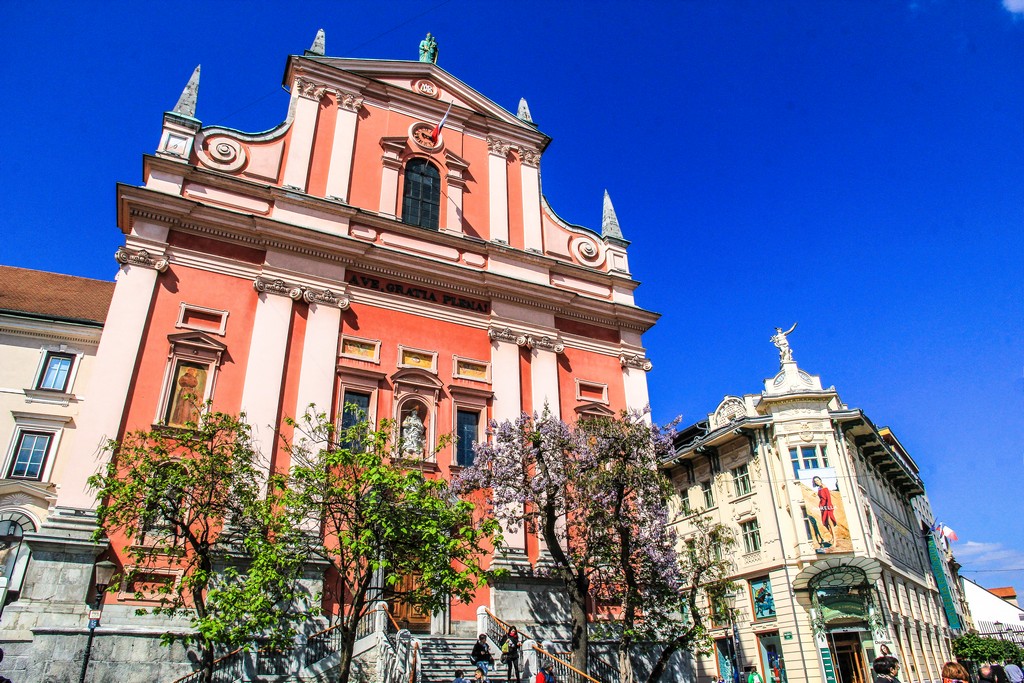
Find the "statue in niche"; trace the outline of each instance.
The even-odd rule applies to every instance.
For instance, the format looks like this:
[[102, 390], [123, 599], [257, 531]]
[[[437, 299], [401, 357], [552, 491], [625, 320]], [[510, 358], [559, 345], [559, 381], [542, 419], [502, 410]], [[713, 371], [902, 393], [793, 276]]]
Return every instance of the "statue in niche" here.
[[438, 49], [436, 41], [429, 31], [424, 40], [421, 41], [419, 45], [419, 62], [425, 62], [436, 63], [438, 53]]
[[404, 454], [415, 455], [422, 455], [424, 447], [425, 427], [424, 422], [418, 407], [413, 407], [401, 423], [401, 451]]
[[776, 327], [776, 334], [769, 339], [779, 349], [779, 354], [780, 362], [792, 361], [792, 350], [788, 342], [788, 335], [795, 330], [797, 323], [794, 323], [792, 327], [783, 332], [782, 328]]

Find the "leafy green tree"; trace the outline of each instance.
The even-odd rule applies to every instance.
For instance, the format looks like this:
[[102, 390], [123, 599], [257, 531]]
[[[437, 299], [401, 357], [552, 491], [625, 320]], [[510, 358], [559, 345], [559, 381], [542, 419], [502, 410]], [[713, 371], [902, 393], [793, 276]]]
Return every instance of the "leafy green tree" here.
[[971, 661], [977, 663], [1011, 661], [1024, 661], [1024, 649], [1010, 641], [993, 637], [987, 637], [972, 633], [967, 633], [953, 639], [952, 645], [953, 653], [958, 659]]
[[165, 645], [179, 638], [199, 650], [204, 682], [212, 679], [215, 652], [249, 644], [258, 638], [272, 647], [287, 647], [295, 633], [293, 623], [304, 616], [303, 596], [297, 580], [305, 558], [286, 517], [279, 514], [282, 480], [268, 476], [251, 441], [250, 429], [242, 417], [212, 411], [208, 405], [198, 412], [197, 420], [179, 428], [161, 427], [129, 434], [121, 441], [108, 444], [112, 456], [105, 472], [93, 476], [89, 483], [98, 490], [98, 538], [104, 533], [117, 541], [130, 563], [119, 578], [120, 586], [139, 586], [134, 597], [159, 600], [158, 605], [137, 612], [188, 618], [193, 628], [187, 636], [164, 635]]
[[348, 681], [358, 621], [372, 610], [374, 602], [388, 597], [432, 613], [444, 607], [450, 596], [468, 603], [490, 574], [479, 563], [500, 540], [497, 521], [482, 516], [471, 501], [457, 498], [444, 480], [425, 477], [423, 461], [406, 459], [393, 435], [394, 421], [384, 420], [379, 429], [372, 429], [362, 415], [356, 423], [339, 431], [327, 415], [308, 411], [300, 422], [291, 421], [296, 433], [290, 447], [291, 470], [283, 501], [293, 527], [306, 529], [310, 552], [329, 564], [324, 590], [341, 608], [336, 620], [340, 635], [340, 681]]

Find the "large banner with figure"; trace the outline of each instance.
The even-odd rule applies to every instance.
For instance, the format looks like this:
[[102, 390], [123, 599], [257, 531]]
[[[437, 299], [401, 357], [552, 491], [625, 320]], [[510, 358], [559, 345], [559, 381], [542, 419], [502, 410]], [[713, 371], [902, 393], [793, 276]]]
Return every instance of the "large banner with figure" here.
[[799, 471], [799, 483], [806, 510], [806, 518], [810, 539], [815, 545], [815, 551], [822, 554], [848, 552], [853, 550], [844, 501], [844, 494], [841, 490], [835, 468], [831, 467], [805, 468]]

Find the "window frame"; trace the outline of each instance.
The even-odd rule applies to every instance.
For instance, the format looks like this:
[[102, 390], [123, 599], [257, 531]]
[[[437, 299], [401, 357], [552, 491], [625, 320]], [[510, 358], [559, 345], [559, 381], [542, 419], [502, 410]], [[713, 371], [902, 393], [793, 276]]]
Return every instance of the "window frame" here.
[[713, 509], [718, 505], [714, 493], [714, 480], [711, 479], [700, 482], [701, 491], [702, 491], [705, 509]]
[[168, 416], [176, 389], [175, 384], [176, 369], [180, 363], [188, 363], [196, 365], [205, 365], [207, 369], [206, 381], [202, 397], [196, 397], [201, 405], [211, 400], [214, 395], [222, 357], [227, 347], [222, 343], [208, 337], [206, 332], [194, 331], [168, 335], [169, 348], [160, 395], [154, 420], [155, 425], [174, 428], [183, 425], [170, 423]]
[[[452, 433], [458, 435], [458, 413], [462, 411], [476, 413], [478, 417], [476, 443], [486, 442], [489, 411], [493, 397], [493, 392], [474, 387], [461, 386], [452, 384], [447, 387], [451, 400], [452, 412], [451, 416], [452, 424]], [[452, 445], [450, 467], [457, 471], [465, 466], [458, 464], [458, 443]]]
[[[68, 390], [71, 385], [74, 370], [78, 358], [77, 354], [69, 353], [65, 351], [46, 351], [38, 378], [34, 388], [38, 391], [45, 391], [62, 394], [70, 393]], [[68, 366], [65, 372], [63, 381], [59, 387], [55, 386], [43, 386], [46, 379], [49, 374], [51, 361], [58, 359], [68, 361]]]
[[[345, 334], [342, 336], [339, 348], [339, 357], [376, 364], [380, 364], [380, 354], [381, 340], [363, 338]], [[374, 347], [374, 352], [372, 357], [349, 353], [345, 353], [345, 342], [347, 341], [371, 345]]]
[[[453, 456], [452, 466], [461, 468], [473, 466], [475, 459], [475, 455], [473, 451], [473, 446], [480, 441], [479, 437], [481, 421], [481, 411], [457, 406], [455, 408], [456, 441]], [[469, 443], [468, 448], [463, 442], [463, 437], [459, 417], [461, 415], [471, 415], [475, 417], [475, 438]], [[461, 462], [460, 456], [467, 447], [470, 457], [468, 462]]]
[[[827, 450], [827, 444], [821, 443], [815, 443], [813, 444], [799, 444], [789, 446], [790, 463], [793, 468], [795, 477], [799, 478], [801, 471], [826, 468], [830, 467]], [[805, 455], [806, 449], [813, 449], [814, 453], [812, 459]], [[814, 465], [807, 464], [813, 461]]]
[[[417, 156], [412, 156], [403, 163], [402, 175], [401, 214], [400, 219], [403, 224], [439, 232], [441, 224], [441, 213], [443, 190], [443, 178], [440, 167], [428, 158]], [[431, 201], [433, 197], [424, 198], [422, 194], [423, 182], [419, 181], [414, 184], [421, 193], [419, 197], [410, 196], [413, 185], [410, 181], [410, 176], [413, 172], [421, 178], [430, 175], [409, 169], [415, 165], [424, 169], [432, 169], [436, 174], [436, 201]], [[423, 205], [434, 207], [435, 215], [427, 217], [434, 219], [423, 222]], [[411, 220], [410, 209], [414, 201], [416, 205], [416, 221]]]
[[[224, 336], [226, 332], [226, 327], [229, 311], [205, 307], [192, 304], [182, 301], [179, 307], [179, 314], [175, 326], [176, 328], [206, 332], [220, 336]], [[220, 315], [220, 324], [216, 327], [206, 327], [185, 322], [186, 315], [191, 311], [201, 314]]]
[[[46, 468], [52, 452], [55, 433], [43, 430], [24, 429], [19, 431], [16, 439], [11, 457], [8, 462], [4, 478], [8, 480], [21, 481], [42, 481], [42, 475]], [[23, 448], [27, 437], [40, 438], [46, 438], [46, 443], [38, 463], [35, 476], [19, 476], [14, 473], [15, 469], [18, 465]], [[30, 456], [35, 452], [34, 446], [29, 452]], [[32, 463], [30, 459], [25, 468], [28, 472], [28, 463]]]
[[[452, 375], [454, 379], [477, 382], [487, 384], [491, 384], [491, 363], [488, 361], [477, 360], [455, 354], [453, 357]], [[460, 370], [462, 364], [472, 364], [484, 367], [484, 378], [471, 375], [463, 374]]]
[[[575, 378], [575, 387], [576, 401], [584, 401], [592, 403], [609, 404], [608, 384], [591, 380]], [[595, 398], [587, 396], [583, 396], [583, 391], [584, 387], [601, 394], [601, 398]]]
[[[732, 474], [735, 497], [739, 498], [753, 493], [753, 486], [750, 478], [749, 465], [747, 462], [730, 469]], [[742, 474], [738, 473], [742, 468]]]
[[744, 550], [744, 554], [750, 554], [761, 551], [762, 546], [762, 542], [759, 523], [756, 517], [739, 522], [740, 534], [743, 544]]
[[[11, 439], [3, 465], [2, 475], [7, 481], [40, 482], [48, 482], [51, 476], [63, 433], [64, 426], [73, 419], [69, 416], [48, 415], [18, 411], [12, 411], [15, 423]], [[24, 433], [35, 434], [45, 434], [51, 436], [38, 477], [11, 477], [22, 439]]]

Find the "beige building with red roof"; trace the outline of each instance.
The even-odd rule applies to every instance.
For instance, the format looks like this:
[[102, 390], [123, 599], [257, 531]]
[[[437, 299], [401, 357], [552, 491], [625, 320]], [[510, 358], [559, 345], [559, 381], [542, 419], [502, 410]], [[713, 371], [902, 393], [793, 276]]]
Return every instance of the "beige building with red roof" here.
[[6, 606], [21, 595], [30, 551], [22, 537], [37, 531], [54, 505], [65, 472], [72, 466], [67, 457], [74, 442], [80, 405], [88, 399], [85, 392], [115, 283], [0, 265], [0, 454], [3, 458], [0, 483], [0, 605]]

